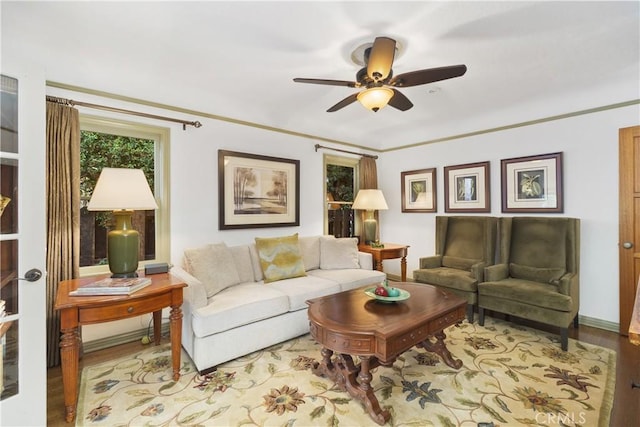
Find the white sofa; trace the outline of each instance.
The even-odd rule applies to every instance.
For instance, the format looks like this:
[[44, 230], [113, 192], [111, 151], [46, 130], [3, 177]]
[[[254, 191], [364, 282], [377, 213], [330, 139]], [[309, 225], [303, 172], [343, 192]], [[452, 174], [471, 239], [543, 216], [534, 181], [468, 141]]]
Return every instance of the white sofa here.
[[182, 267], [175, 266], [170, 272], [185, 281], [182, 330], [182, 345], [200, 372], [214, 368], [219, 364], [309, 332], [306, 301], [313, 298], [351, 289], [379, 284], [385, 280], [386, 274], [372, 269], [372, 255], [357, 251], [356, 239], [337, 239], [331, 236], [300, 237], [297, 242], [304, 267], [303, 276], [266, 282], [260, 260], [260, 254], [255, 243], [228, 247], [222, 243], [186, 250]]

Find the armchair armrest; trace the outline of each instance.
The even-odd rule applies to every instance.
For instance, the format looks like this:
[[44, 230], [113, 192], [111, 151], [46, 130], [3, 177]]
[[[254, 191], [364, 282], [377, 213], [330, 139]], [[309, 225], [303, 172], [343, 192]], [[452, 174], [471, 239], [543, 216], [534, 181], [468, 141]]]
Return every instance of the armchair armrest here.
[[576, 298], [579, 296], [579, 288], [578, 273], [568, 272], [563, 275], [558, 281], [557, 286], [560, 293]]
[[419, 268], [421, 269], [425, 269], [441, 267], [442, 265], [442, 256], [440, 255], [436, 255], [432, 256], [419, 258]]
[[488, 266], [484, 268], [484, 277], [483, 281], [496, 281], [503, 280], [509, 277], [509, 268], [507, 264], [498, 264], [494, 265]]
[[183, 301], [190, 306], [190, 311], [194, 311], [199, 308], [205, 307], [207, 304], [207, 296], [205, 288], [201, 281], [200, 281], [180, 267], [174, 266], [171, 270], [171, 274], [176, 276], [185, 282], [188, 286], [183, 289]]
[[373, 270], [373, 258], [371, 254], [369, 253], [362, 252], [358, 252], [358, 258], [360, 266], [361, 269], [372, 270]]
[[486, 266], [487, 268], [487, 263], [485, 262], [480, 262], [472, 265], [470, 270], [472, 275], [478, 282], [482, 282], [484, 279], [484, 270]]

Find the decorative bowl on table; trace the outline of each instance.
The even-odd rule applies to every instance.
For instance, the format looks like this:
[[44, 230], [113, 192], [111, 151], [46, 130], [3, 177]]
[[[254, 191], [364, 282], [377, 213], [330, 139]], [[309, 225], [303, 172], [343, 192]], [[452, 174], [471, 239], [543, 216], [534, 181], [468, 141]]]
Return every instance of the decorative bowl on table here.
[[370, 288], [366, 288], [364, 291], [366, 295], [377, 300], [378, 301], [388, 303], [392, 303], [405, 300], [410, 297], [410, 293], [402, 289], [396, 288], [399, 291], [399, 295], [395, 296], [385, 296], [379, 295], [375, 293], [376, 287], [372, 287]]

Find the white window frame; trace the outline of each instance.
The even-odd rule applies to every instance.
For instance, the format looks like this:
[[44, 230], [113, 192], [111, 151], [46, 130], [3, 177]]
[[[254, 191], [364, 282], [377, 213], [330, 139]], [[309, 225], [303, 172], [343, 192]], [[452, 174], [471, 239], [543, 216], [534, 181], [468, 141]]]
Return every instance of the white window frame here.
[[[169, 128], [155, 126], [110, 118], [80, 114], [80, 130], [138, 138], [154, 140], [155, 144], [154, 167], [154, 196], [159, 207], [155, 212], [155, 259], [151, 260], [140, 261], [139, 268], [147, 264], [157, 262], [169, 262], [170, 256], [170, 182], [169, 178], [170, 164], [169, 160], [170, 146], [170, 132]], [[80, 277], [85, 276], [109, 273], [108, 265], [80, 267]]]

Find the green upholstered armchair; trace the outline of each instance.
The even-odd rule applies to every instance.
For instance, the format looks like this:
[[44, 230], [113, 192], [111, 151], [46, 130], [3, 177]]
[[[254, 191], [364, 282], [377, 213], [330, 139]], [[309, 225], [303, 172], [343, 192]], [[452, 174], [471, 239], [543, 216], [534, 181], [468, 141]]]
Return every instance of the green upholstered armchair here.
[[559, 327], [561, 331], [561, 348], [566, 351], [568, 344], [568, 327], [573, 321], [574, 327], [578, 327], [579, 290], [580, 220], [575, 218], [547, 217], [500, 217], [498, 238], [499, 252], [498, 260], [495, 265], [485, 268], [484, 281], [478, 285], [479, 324], [484, 325], [484, 310], [486, 309]]
[[484, 268], [494, 263], [496, 242], [497, 218], [484, 216], [436, 216], [436, 255], [420, 258], [419, 263], [419, 269], [413, 271], [413, 278], [415, 282], [431, 284], [459, 295], [467, 300], [467, 320], [473, 323], [474, 307], [477, 302], [477, 284], [483, 280]]

